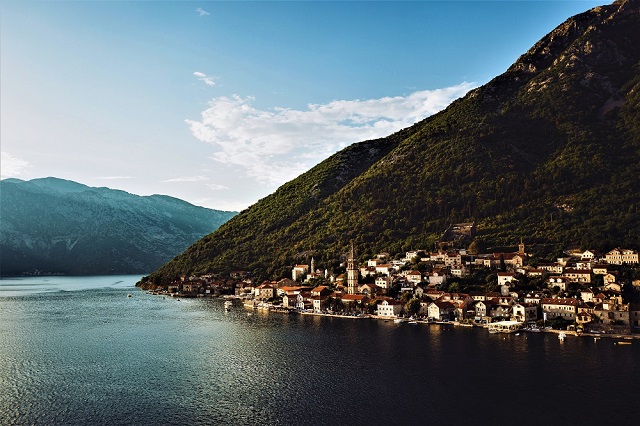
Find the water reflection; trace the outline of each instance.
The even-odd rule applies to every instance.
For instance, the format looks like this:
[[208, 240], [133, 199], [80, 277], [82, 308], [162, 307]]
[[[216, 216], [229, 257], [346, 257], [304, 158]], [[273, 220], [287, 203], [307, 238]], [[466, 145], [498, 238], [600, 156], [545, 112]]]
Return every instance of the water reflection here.
[[[398, 325], [390, 322], [269, 314], [236, 306], [226, 314], [221, 300], [160, 298], [127, 287], [115, 288], [102, 279], [93, 283], [94, 289], [48, 293], [34, 292], [0, 300], [0, 414], [7, 424], [323, 424], [437, 423], [459, 419], [495, 418], [495, 398], [501, 398], [500, 415], [523, 419], [522, 406], [536, 407], [536, 413], [525, 415], [525, 423], [564, 418], [568, 423], [616, 422], [638, 413], [634, 400], [640, 345], [614, 346], [611, 340], [580, 339], [570, 336], [562, 346], [553, 334], [489, 335], [486, 330], [434, 325]], [[595, 400], [609, 409], [603, 417], [584, 408], [585, 401]], [[559, 394], [563, 404], [553, 404]], [[357, 394], [357, 405], [348, 402]]]

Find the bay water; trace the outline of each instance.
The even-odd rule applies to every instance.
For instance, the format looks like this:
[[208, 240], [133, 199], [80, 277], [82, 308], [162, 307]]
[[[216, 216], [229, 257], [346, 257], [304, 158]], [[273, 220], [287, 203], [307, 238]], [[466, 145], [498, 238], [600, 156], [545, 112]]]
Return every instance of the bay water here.
[[457, 328], [451, 325], [398, 324], [370, 319], [347, 319], [254, 312], [237, 305], [226, 313], [221, 299], [176, 299], [154, 296], [133, 287], [139, 276], [105, 276], [97, 277], [37, 277], [0, 280], [0, 425], [174, 425], [231, 424], [315, 425], [511, 423], [528, 424], [603, 424], [636, 422], [640, 413], [640, 340], [628, 345], [615, 345], [616, 340], [569, 337], [562, 343], [552, 334], [491, 335], [484, 329]]

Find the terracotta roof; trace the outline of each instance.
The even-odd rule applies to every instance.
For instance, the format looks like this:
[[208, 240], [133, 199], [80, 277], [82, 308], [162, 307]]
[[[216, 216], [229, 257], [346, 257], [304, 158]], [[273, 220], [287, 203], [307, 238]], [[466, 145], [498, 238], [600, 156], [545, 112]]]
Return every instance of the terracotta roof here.
[[541, 302], [543, 304], [565, 305], [576, 306], [578, 305], [578, 300], [574, 298], [543, 298]]
[[342, 300], [353, 301], [361, 301], [367, 297], [365, 295], [353, 294], [347, 294], [342, 296]]

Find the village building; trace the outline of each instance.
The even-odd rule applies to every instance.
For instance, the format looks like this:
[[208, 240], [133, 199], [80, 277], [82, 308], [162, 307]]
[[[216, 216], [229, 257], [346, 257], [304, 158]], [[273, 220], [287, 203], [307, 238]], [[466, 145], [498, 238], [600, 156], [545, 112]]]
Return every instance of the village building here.
[[408, 282], [414, 285], [422, 282], [422, 276], [421, 272], [416, 270], [413, 270], [406, 273], [405, 276]]
[[433, 319], [437, 321], [450, 321], [455, 320], [455, 316], [456, 306], [452, 303], [448, 301], [442, 301], [438, 300], [428, 305], [427, 312], [428, 317]]
[[360, 293], [365, 296], [372, 298], [379, 294], [382, 294], [383, 292], [381, 288], [374, 284], [364, 284], [359, 287], [359, 293]]
[[445, 284], [447, 282], [447, 278], [446, 275], [442, 269], [434, 269], [429, 275], [428, 279], [430, 287], [434, 287], [438, 288]]
[[592, 274], [590, 269], [584, 269], [566, 268], [564, 274], [568, 278], [573, 282], [582, 283], [591, 283], [592, 278]]
[[284, 294], [282, 297], [282, 306], [286, 308], [296, 308], [297, 302], [298, 294], [294, 294], [288, 295], [290, 294]]
[[444, 254], [443, 259], [445, 267], [449, 267], [457, 264], [461, 264], [462, 262], [462, 258], [459, 252], [448, 252]]
[[603, 287], [604, 290], [608, 290], [617, 292], [621, 292], [622, 291], [622, 287], [619, 283], [613, 282], [608, 282], [610, 283], [605, 283]]
[[566, 291], [567, 289], [567, 284], [571, 282], [572, 282], [570, 277], [564, 276], [552, 276], [547, 279], [547, 285], [549, 289], [553, 289], [556, 287], [561, 291]]
[[475, 301], [482, 301], [486, 300], [485, 292], [477, 291], [473, 291], [469, 293], [470, 297]]
[[477, 321], [483, 320], [489, 322], [490, 322], [492, 318], [496, 316], [496, 311], [499, 305], [496, 299], [490, 299], [489, 300], [481, 301], [476, 302], [474, 306], [475, 308], [475, 317]]
[[[523, 270], [525, 274], [529, 277], [541, 277], [545, 275], [548, 271], [538, 268], [533, 268], [529, 267]], [[516, 272], [518, 272], [522, 269], [516, 267]]]
[[609, 251], [605, 256], [605, 261], [609, 264], [622, 265], [639, 264], [639, 256], [636, 250], [616, 248], [616, 249]]
[[328, 303], [328, 296], [326, 295], [322, 296], [318, 295], [311, 295], [310, 299], [313, 305], [313, 311], [316, 312], [320, 312], [324, 311], [327, 307]]
[[404, 305], [402, 302], [394, 300], [388, 300], [384, 299], [377, 307], [377, 315], [381, 317], [395, 318], [403, 312]]
[[514, 283], [518, 281], [515, 277], [515, 273], [507, 272], [498, 272], [497, 275], [498, 281], [498, 285], [500, 286], [507, 285], [511, 286], [513, 282]]
[[464, 277], [468, 275], [469, 274], [468, 270], [466, 266], [462, 264], [455, 264], [450, 267], [450, 272], [451, 276], [458, 277]]
[[297, 293], [296, 300], [296, 309], [303, 310], [312, 310], [313, 308], [313, 303], [311, 300], [311, 292], [309, 291], [305, 291], [298, 294]]
[[381, 277], [376, 277], [375, 281], [375, 285], [382, 290], [383, 293], [386, 293], [391, 286], [391, 284], [392, 280], [390, 276], [379, 276]]
[[276, 288], [275, 283], [266, 282], [261, 285], [255, 288], [254, 293], [254, 298], [258, 300], [267, 300], [275, 297], [276, 293]]
[[345, 294], [341, 296], [342, 303], [346, 306], [361, 306], [368, 301], [369, 301], [369, 297], [363, 294]]
[[597, 305], [594, 311], [594, 314], [602, 324], [609, 325], [621, 325], [630, 326], [631, 320], [629, 308], [629, 304], [612, 304], [605, 302], [604, 303]]
[[585, 251], [581, 253], [580, 257], [582, 261], [585, 261], [594, 262], [600, 259], [601, 258], [601, 254], [599, 251], [595, 250], [585, 250]]
[[292, 280], [297, 281], [301, 280], [308, 273], [309, 267], [308, 265], [301, 264], [299, 265], [295, 265], [292, 270]]
[[546, 319], [549, 320], [556, 318], [561, 318], [571, 322], [575, 322], [577, 312], [578, 300], [574, 298], [544, 298], [541, 302], [542, 311], [546, 315]]
[[583, 302], [593, 302], [594, 298], [594, 294], [592, 290], [590, 289], [584, 289], [586, 290], [581, 290], [580, 295], [581, 298]]
[[547, 273], [556, 274], [562, 274], [564, 270], [564, 265], [557, 263], [538, 263], [537, 265], [537, 269], [543, 270], [549, 272]]
[[538, 307], [536, 304], [528, 303], [516, 303], [513, 307], [513, 314], [512, 316], [513, 320], [525, 323], [535, 322], [538, 318]]
[[592, 271], [594, 275], [604, 275], [608, 273], [608, 265], [604, 264], [594, 264], [592, 268]]

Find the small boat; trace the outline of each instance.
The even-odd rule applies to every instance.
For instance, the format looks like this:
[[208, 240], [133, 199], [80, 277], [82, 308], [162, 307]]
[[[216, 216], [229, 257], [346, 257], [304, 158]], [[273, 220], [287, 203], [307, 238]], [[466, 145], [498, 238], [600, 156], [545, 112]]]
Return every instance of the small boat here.
[[394, 323], [398, 323], [397, 324], [406, 322], [407, 320], [404, 318], [396, 318], [395, 320], [394, 318]]
[[232, 301], [228, 300], [224, 302], [224, 307], [226, 311], [229, 311], [231, 308], [233, 304]]
[[132, 296], [132, 294], [130, 293], [126, 296], [129, 298], [133, 297]]
[[562, 332], [561, 331], [558, 335], [558, 337], [560, 341], [564, 341], [564, 340], [566, 337], [566, 333]]
[[413, 320], [412, 320], [407, 323], [411, 324], [417, 324], [417, 321]]
[[631, 342], [623, 341], [619, 341], [614, 344], [619, 345], [629, 345], [633, 344]]

